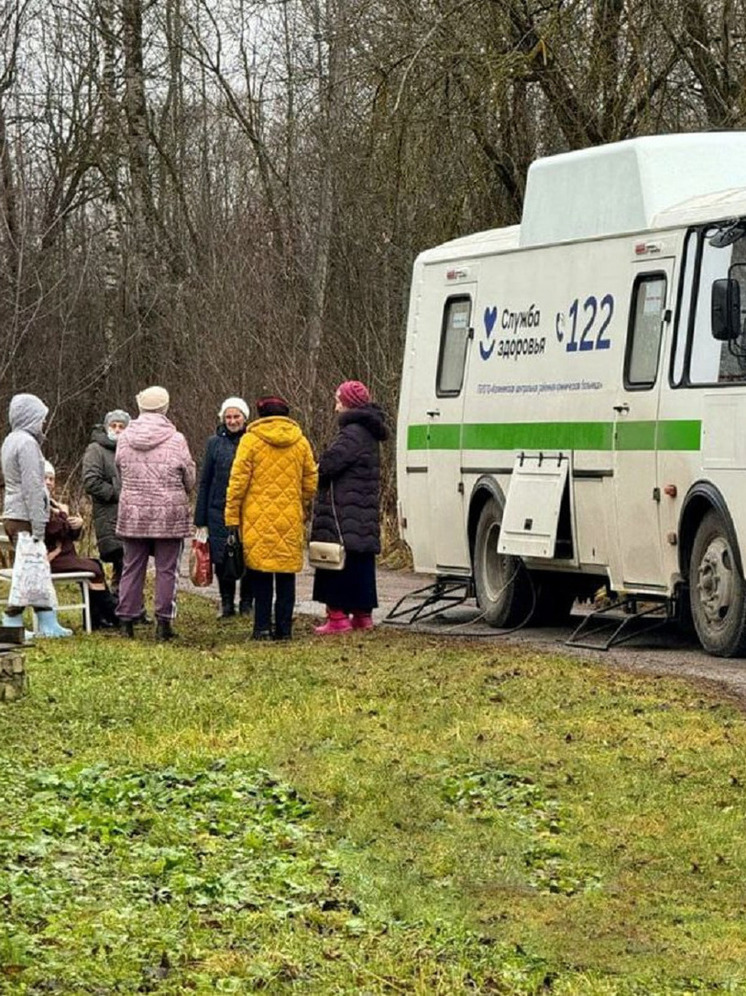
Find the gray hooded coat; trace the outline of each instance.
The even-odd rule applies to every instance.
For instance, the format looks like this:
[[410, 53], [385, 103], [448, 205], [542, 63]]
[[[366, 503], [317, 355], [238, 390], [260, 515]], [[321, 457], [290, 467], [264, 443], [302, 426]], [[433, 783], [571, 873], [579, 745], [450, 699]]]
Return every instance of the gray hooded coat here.
[[49, 516], [49, 501], [44, 479], [44, 459], [40, 445], [43, 423], [48, 413], [48, 408], [39, 398], [31, 394], [17, 394], [11, 400], [9, 408], [9, 420], [11, 431], [2, 444], [1, 457], [5, 488], [3, 518], [30, 521], [34, 538], [43, 540], [45, 529]]

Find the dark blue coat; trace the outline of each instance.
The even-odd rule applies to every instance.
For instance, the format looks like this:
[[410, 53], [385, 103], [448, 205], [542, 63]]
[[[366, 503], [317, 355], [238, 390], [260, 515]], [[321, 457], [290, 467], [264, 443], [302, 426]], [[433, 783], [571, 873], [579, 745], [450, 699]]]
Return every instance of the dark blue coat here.
[[380, 497], [380, 444], [388, 435], [383, 412], [375, 403], [341, 412], [338, 418], [339, 433], [320, 457], [318, 490], [314, 508], [312, 539], [323, 541], [339, 542], [338, 522], [346, 550], [356, 553], [380, 553], [379, 503]]
[[244, 432], [230, 433], [222, 423], [208, 442], [203, 464], [194, 518], [196, 527], [208, 527], [211, 557], [214, 564], [222, 563], [227, 530], [224, 521], [225, 502], [232, 464], [241, 438]]

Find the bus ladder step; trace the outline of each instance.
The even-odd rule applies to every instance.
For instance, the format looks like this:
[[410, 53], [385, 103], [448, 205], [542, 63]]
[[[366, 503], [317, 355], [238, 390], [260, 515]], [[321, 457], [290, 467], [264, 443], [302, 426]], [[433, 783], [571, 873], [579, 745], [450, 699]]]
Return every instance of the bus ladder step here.
[[415, 590], [403, 596], [393, 607], [382, 621], [392, 625], [409, 625], [440, 614], [448, 609], [461, 605], [474, 596], [473, 583], [470, 579], [443, 576], [438, 578], [434, 583]]
[[[606, 650], [664, 626], [672, 617], [671, 603], [667, 601], [651, 604], [638, 596], [624, 598], [602, 608], [595, 610], [585, 617], [566, 641], [566, 645], [598, 650]], [[623, 619], [609, 615], [620, 611], [624, 613]], [[640, 602], [648, 607], [639, 608]]]

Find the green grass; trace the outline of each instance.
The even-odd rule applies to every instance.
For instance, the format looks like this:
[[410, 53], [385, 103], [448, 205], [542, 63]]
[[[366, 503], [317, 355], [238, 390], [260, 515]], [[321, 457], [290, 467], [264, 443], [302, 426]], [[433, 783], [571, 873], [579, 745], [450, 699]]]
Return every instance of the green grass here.
[[178, 646], [100, 636], [42, 643], [27, 655], [31, 695], [0, 708], [0, 993], [210, 993], [214, 992], [596, 994], [746, 993], [745, 725], [740, 710], [712, 692], [681, 682], [641, 677], [489, 641], [476, 644], [380, 628], [370, 635], [319, 640], [302, 619], [293, 644], [251, 644], [243, 619], [217, 625], [210, 604], [185, 599]]

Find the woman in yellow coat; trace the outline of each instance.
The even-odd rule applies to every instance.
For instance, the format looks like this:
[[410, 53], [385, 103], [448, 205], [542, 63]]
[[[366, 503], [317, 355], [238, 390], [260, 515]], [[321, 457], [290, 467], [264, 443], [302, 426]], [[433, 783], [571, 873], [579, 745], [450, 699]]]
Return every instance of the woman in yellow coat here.
[[[258, 419], [250, 424], [240, 442], [231, 470], [225, 506], [225, 523], [229, 530], [240, 531], [246, 567], [252, 572], [255, 603], [253, 639], [291, 639], [293, 610], [295, 601], [295, 576], [303, 567], [305, 505], [313, 498], [317, 485], [317, 469], [310, 445], [296, 422], [289, 418], [289, 405], [281, 397], [264, 397], [257, 401]], [[272, 631], [272, 607], [273, 587], [276, 595], [274, 611], [275, 625]]]

